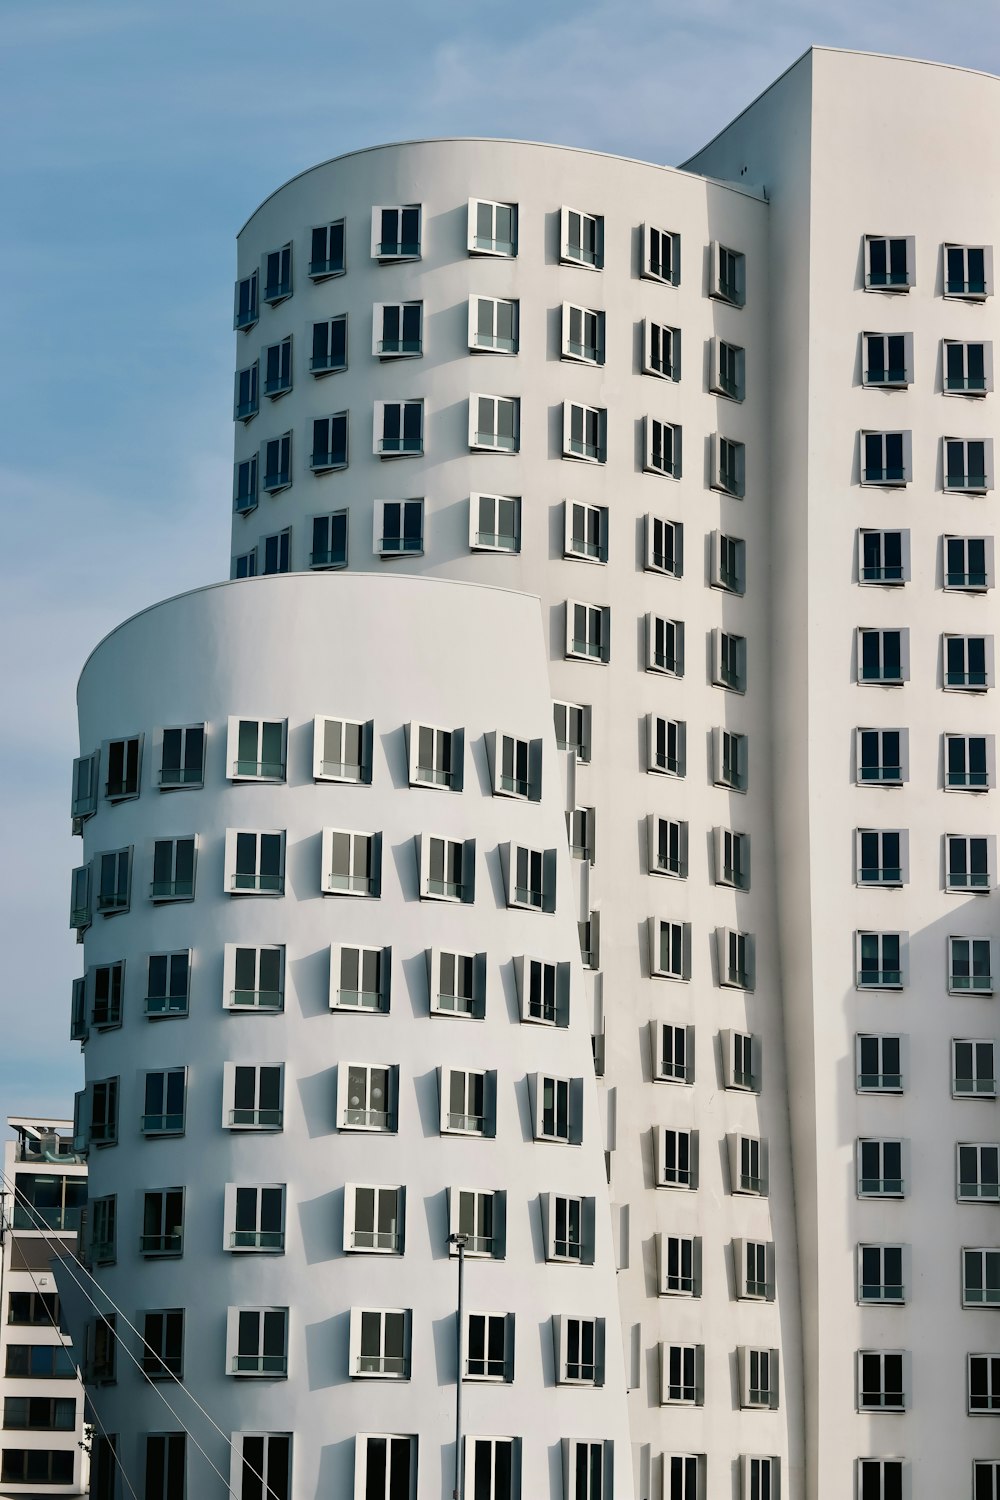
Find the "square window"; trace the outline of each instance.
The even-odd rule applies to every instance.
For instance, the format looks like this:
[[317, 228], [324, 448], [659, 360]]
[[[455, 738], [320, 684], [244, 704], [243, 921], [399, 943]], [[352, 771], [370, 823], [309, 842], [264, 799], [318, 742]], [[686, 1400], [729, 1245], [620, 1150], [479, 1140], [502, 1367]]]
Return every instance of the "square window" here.
[[449, 1188], [449, 1255], [454, 1258], [458, 1253], [458, 1237], [464, 1238], [466, 1257], [503, 1259], [505, 1255], [506, 1195], [503, 1190]]
[[958, 590], [971, 593], [981, 593], [992, 587], [994, 582], [994, 552], [992, 536], [965, 537], [961, 536], [946, 536], [942, 538], [944, 586], [945, 590]]
[[547, 1261], [575, 1264], [592, 1264], [594, 1260], [595, 1198], [566, 1196], [556, 1193], [544, 1193], [541, 1198]]
[[262, 266], [264, 287], [262, 299], [265, 303], [274, 306], [292, 295], [292, 244], [288, 243], [278, 249], [264, 254]]
[[905, 982], [904, 961], [906, 934], [898, 932], [882, 932], [860, 931], [856, 933], [857, 988], [902, 988]]
[[258, 274], [255, 269], [249, 276], [237, 280], [235, 286], [234, 329], [246, 333], [258, 320], [259, 315], [258, 298]]
[[650, 1022], [649, 1032], [652, 1062], [652, 1076], [654, 1080], [689, 1085], [695, 1082], [695, 1030], [693, 1026], [659, 1022], [655, 1020]]
[[734, 1239], [732, 1243], [734, 1268], [736, 1273], [736, 1295], [741, 1300], [774, 1300], [774, 1243], [745, 1239]]
[[376, 401], [374, 407], [374, 453], [384, 459], [422, 455], [424, 450], [424, 404], [422, 399], [396, 401]]
[[292, 479], [291, 457], [292, 447], [292, 435], [290, 431], [267, 441], [262, 445], [263, 482], [262, 486], [265, 493], [274, 494], [290, 486]]
[[256, 453], [244, 460], [234, 463], [233, 509], [236, 513], [245, 514], [256, 508], [258, 501], [258, 457]]
[[284, 831], [241, 831], [226, 829], [225, 888], [232, 895], [280, 896], [284, 894], [284, 871], [285, 837]]
[[194, 899], [197, 838], [191, 837], [155, 839], [152, 849], [152, 880], [150, 886], [150, 899], [157, 903]]
[[997, 1095], [995, 1056], [995, 1042], [991, 1039], [953, 1039], [952, 1044], [952, 1097], [995, 1099]]
[[556, 849], [533, 849], [521, 844], [504, 843], [500, 847], [508, 907], [553, 913], [556, 905], [556, 885], [557, 853]]
[[409, 1309], [374, 1309], [353, 1307], [350, 1314], [349, 1375], [352, 1379], [372, 1377], [376, 1378], [409, 1380], [410, 1374], [411, 1314]]
[[859, 728], [855, 733], [856, 777], [858, 785], [876, 785], [889, 786], [902, 785], [907, 778], [908, 731], [900, 729], [877, 729]]
[[657, 1127], [653, 1126], [655, 1181], [656, 1187], [696, 1190], [698, 1183], [698, 1132], [693, 1130]]
[[993, 461], [992, 438], [971, 440], [946, 437], [942, 439], [944, 483], [944, 491], [983, 494], [993, 488]]
[[465, 1315], [463, 1380], [512, 1382], [514, 1370], [514, 1314], [469, 1312]]
[[710, 390], [714, 393], [741, 403], [745, 397], [745, 352], [743, 348], [721, 339], [712, 339], [711, 344], [711, 363]]
[[943, 685], [946, 690], [985, 692], [994, 685], [994, 645], [992, 636], [974, 635], [942, 635], [943, 670]]
[[261, 1130], [280, 1131], [283, 1127], [283, 1101], [284, 1065], [280, 1063], [254, 1065], [225, 1062], [223, 1078], [223, 1128], [243, 1130]]
[[875, 629], [860, 627], [857, 631], [857, 679], [860, 684], [899, 686], [909, 679], [909, 629]]
[[768, 1192], [768, 1149], [766, 1139], [737, 1132], [727, 1135], [730, 1178], [730, 1190], [732, 1194], [766, 1197]]
[[907, 1406], [907, 1395], [904, 1380], [905, 1353], [898, 1351], [879, 1351], [859, 1350], [857, 1357], [858, 1381], [858, 1407], [860, 1411], [905, 1411]]
[[575, 704], [557, 701], [553, 704], [556, 745], [558, 749], [571, 752], [578, 763], [589, 763], [591, 756], [591, 710], [589, 705]]
[[641, 275], [644, 279], [649, 279], [677, 286], [680, 282], [680, 234], [645, 223], [641, 229], [642, 248]]
[[859, 1198], [870, 1197], [904, 1197], [907, 1191], [903, 1171], [904, 1141], [896, 1139], [859, 1138], [857, 1142], [857, 1194]]
[[1000, 1248], [975, 1248], [962, 1250], [963, 1282], [963, 1306], [973, 1308], [1000, 1306]]
[[908, 582], [910, 578], [910, 535], [908, 530], [872, 530], [861, 528], [858, 534], [858, 582], [863, 585], [899, 586]]
[[521, 502], [520, 497], [473, 493], [470, 497], [469, 507], [470, 521], [469, 545], [471, 550], [516, 553], [520, 552], [520, 520]]
[[555, 1350], [556, 1384], [561, 1385], [580, 1385], [603, 1386], [605, 1377], [605, 1319], [598, 1317], [553, 1315], [553, 1327]]
[[647, 866], [649, 874], [662, 875], [678, 879], [686, 879], [688, 872], [688, 848], [689, 830], [687, 821], [663, 818], [656, 814], [648, 814], [647, 819]]
[[564, 206], [561, 210], [560, 243], [560, 263], [582, 266], [595, 270], [602, 270], [604, 262], [604, 217], [591, 215]]
[[669, 423], [647, 416], [644, 420], [645, 444], [644, 471], [675, 479], [681, 478], [682, 431], [679, 425]]
[[643, 349], [642, 373], [673, 381], [679, 381], [681, 376], [681, 331], [677, 328], [645, 318], [642, 327]]
[[144, 1012], [148, 1017], [182, 1016], [188, 1013], [190, 992], [191, 954], [188, 949], [171, 952], [150, 954], [148, 958]]
[[263, 394], [273, 400], [291, 391], [293, 382], [292, 367], [292, 338], [289, 336], [279, 342], [265, 347], [262, 352], [264, 369]]
[[658, 1295], [666, 1296], [697, 1297], [701, 1295], [701, 1237], [659, 1233], [656, 1235], [658, 1278]]
[[224, 961], [223, 1005], [225, 1009], [250, 1013], [278, 1012], [284, 1009], [284, 984], [285, 950], [283, 945], [248, 946], [226, 943]]
[[463, 784], [464, 752], [464, 733], [462, 729], [446, 729], [426, 724], [411, 722], [406, 727], [409, 785], [461, 792]]
[[903, 1268], [905, 1247], [897, 1244], [859, 1244], [857, 1259], [858, 1281], [858, 1302], [863, 1305], [872, 1303], [901, 1304], [906, 1300]]
[[915, 242], [913, 237], [890, 237], [875, 235], [866, 235], [864, 240], [865, 256], [865, 290], [898, 293], [907, 293], [915, 284]]
[[661, 1342], [659, 1346], [660, 1362], [660, 1405], [704, 1405], [704, 1346], [698, 1345]]
[[238, 1432], [231, 1436], [230, 1488], [233, 1496], [243, 1500], [256, 1494], [266, 1496], [266, 1500], [291, 1500], [292, 1433], [256, 1433]]
[[480, 1019], [485, 1016], [486, 992], [486, 954], [464, 953], [433, 948], [426, 950], [430, 1014]]
[[962, 1143], [956, 1147], [957, 1169], [957, 1197], [960, 1202], [993, 1201], [1000, 1199], [1000, 1145], [993, 1143]]
[[475, 898], [475, 840], [455, 840], [438, 836], [417, 834], [416, 839], [420, 899], [473, 903]]
[[141, 1127], [143, 1135], [183, 1135], [185, 1126], [187, 1069], [181, 1067], [146, 1072], [144, 1078], [144, 1102]]
[[330, 981], [329, 1002], [330, 1008], [375, 1013], [388, 1013], [390, 1003], [391, 948], [367, 947], [345, 944], [332, 944], [330, 951]]
[[310, 257], [307, 274], [316, 282], [344, 274], [346, 269], [345, 254], [345, 220], [339, 219], [327, 224], [311, 228]]
[[206, 734], [204, 723], [162, 730], [159, 782], [161, 791], [200, 786], [204, 784], [204, 765]]
[[646, 717], [647, 770], [680, 778], [686, 774], [686, 724], [682, 721], [675, 721], [651, 714]]
[[468, 214], [468, 246], [469, 254], [509, 258], [517, 256], [518, 204], [470, 199]]
[[683, 523], [666, 520], [647, 513], [645, 520], [645, 541], [644, 570], [676, 578], [683, 577]]
[[746, 303], [746, 268], [745, 257], [742, 253], [726, 247], [715, 241], [710, 248], [710, 274], [709, 296], [739, 307]]
[[486, 735], [486, 745], [491, 774], [493, 795], [537, 801], [541, 793], [542, 739], [522, 739], [506, 733], [492, 731]]
[[945, 854], [945, 890], [986, 894], [995, 884], [996, 849], [994, 836], [962, 836], [946, 834], [944, 838]]
[[991, 939], [984, 937], [952, 937], [948, 939], [949, 950], [948, 983], [950, 992], [961, 994], [969, 993], [992, 994], [993, 990]]
[[870, 332], [862, 334], [862, 384], [867, 387], [896, 388], [906, 388], [912, 381], [913, 361], [912, 336], [908, 334], [894, 334]]
[[184, 1187], [146, 1191], [143, 1196], [142, 1230], [139, 1245], [140, 1253], [146, 1258], [179, 1256], [183, 1249], [184, 1203]]
[[423, 304], [420, 300], [402, 303], [376, 303], [373, 310], [373, 342], [372, 353], [382, 361], [410, 357], [419, 357], [423, 351]]
[[529, 1088], [532, 1104], [534, 1140], [577, 1145], [582, 1141], [583, 1078], [569, 1078], [540, 1074], [529, 1074]]
[[253, 1377], [286, 1378], [288, 1371], [288, 1308], [282, 1307], [246, 1308], [229, 1307], [227, 1321], [227, 1350], [226, 1373], [234, 1376]]
[[563, 405], [563, 456], [593, 463], [605, 463], [607, 456], [607, 412], [605, 408], [588, 406], [578, 403], [566, 401]]
[[945, 281], [944, 296], [979, 302], [992, 294], [992, 247], [945, 244], [943, 248]]
[[398, 1068], [393, 1065], [340, 1062], [337, 1069], [337, 1129], [396, 1133], [397, 1128]]
[[259, 412], [259, 360], [255, 360], [252, 364], [236, 372], [234, 399], [234, 420], [248, 423]]
[[682, 980], [690, 979], [691, 924], [650, 917], [648, 921], [650, 976]]
[[647, 613], [645, 620], [646, 657], [645, 670], [679, 678], [684, 676], [684, 622]]
[[746, 1410], [777, 1409], [779, 1404], [779, 1351], [775, 1348], [759, 1348], [741, 1345], [737, 1350], [740, 1382], [740, 1408]]
[[992, 344], [988, 342], [959, 342], [945, 339], [942, 343], [942, 383], [944, 393], [981, 397], [993, 389], [992, 355]]
[[473, 351], [482, 351], [506, 355], [516, 355], [519, 348], [519, 301], [515, 299], [474, 295], [469, 298], [468, 317], [468, 348]]
[[516, 452], [519, 448], [519, 398], [515, 397], [474, 394], [469, 396], [469, 432], [468, 441], [470, 450], [483, 450], [507, 452]]
[[584, 561], [603, 564], [608, 561], [608, 508], [567, 500], [564, 505], [564, 557]]
[[375, 523], [374, 550], [377, 555], [385, 559], [417, 555], [423, 553], [424, 503], [422, 498], [399, 501], [375, 501]]
[[857, 1092], [903, 1092], [902, 1053], [902, 1038], [898, 1035], [858, 1033], [855, 1038], [857, 1078]]
[[860, 886], [898, 887], [906, 883], [908, 876], [908, 830], [857, 829], [855, 835], [856, 883]]
[[370, 784], [372, 770], [373, 721], [357, 721], [316, 715], [314, 722], [313, 745], [313, 775], [315, 780], [327, 780], [360, 784]]
[[460, 1135], [493, 1138], [496, 1133], [496, 1072], [492, 1070], [468, 1069], [441, 1067], [439, 1073], [440, 1134], [445, 1135]]
[[378, 897], [380, 893], [381, 867], [381, 834], [325, 828], [323, 832], [321, 890], [325, 894], [361, 897]]
[[[310, 469], [317, 474], [346, 468], [348, 464], [348, 442], [349, 412], [343, 411], [314, 419], [312, 425], [312, 449], [310, 457]], [[346, 518], [347, 511], [338, 512]]]
[[376, 206], [372, 208], [372, 257], [381, 263], [421, 259], [421, 204], [410, 205]]
[[[358, 1433], [355, 1438], [354, 1500], [415, 1500], [416, 1490], [418, 1440], [416, 1435]], [[496, 1500], [513, 1500], [513, 1496], [502, 1496]]]
[[345, 1211], [343, 1249], [348, 1253], [356, 1252], [400, 1255], [404, 1252], [405, 1188], [400, 1185], [364, 1185], [348, 1183], [344, 1190]]
[[893, 488], [906, 486], [912, 478], [911, 435], [910, 430], [878, 431], [862, 431], [860, 435], [861, 453], [860, 483], [864, 485]]
[[601, 366], [605, 360], [605, 316], [604, 312], [564, 302], [562, 308], [561, 358]]
[[577, 659], [606, 663], [610, 658], [610, 607], [594, 605], [572, 600], [566, 600], [566, 643], [565, 654], [568, 659]]

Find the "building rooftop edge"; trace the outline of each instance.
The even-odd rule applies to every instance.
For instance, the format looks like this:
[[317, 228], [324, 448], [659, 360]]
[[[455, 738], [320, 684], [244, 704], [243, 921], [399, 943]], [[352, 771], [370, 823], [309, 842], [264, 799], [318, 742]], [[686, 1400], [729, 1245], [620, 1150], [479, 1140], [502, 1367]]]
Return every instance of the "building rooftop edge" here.
[[[556, 151], [564, 151], [611, 160], [633, 163], [659, 171], [707, 180], [703, 174], [685, 172], [681, 167], [647, 161], [641, 158], [583, 147], [500, 136], [442, 136], [438, 137], [420, 137], [404, 140], [383, 142], [351, 150], [323, 160], [299, 171], [278, 186], [260, 202], [237, 232], [238, 239], [265, 205], [292, 183], [314, 171], [354, 157], [378, 151], [425, 145], [471, 143], [517, 145]], [[761, 189], [729, 182], [721, 182], [716, 185], [758, 201], [762, 199]]]
[[815, 53], [826, 53], [844, 56], [859, 57], [967, 73], [1000, 82], [1000, 75], [958, 64], [854, 48], [843, 48], [813, 43], [696, 151], [679, 164], [677, 170], [687, 172], [690, 163], [706, 151], [787, 77], [792, 72]]
[[[86, 656], [77, 678], [76, 699], [78, 704], [82, 679], [93, 657], [112, 637], [143, 616], [166, 605], [219, 589], [238, 587], [283, 586], [293, 579], [300, 587], [306, 580], [313, 581], [325, 580], [343, 587], [343, 577], [332, 579], [327, 572], [290, 572], [279, 574], [262, 575], [254, 578], [221, 580], [192, 588], [156, 601], [131, 614], [102, 636]], [[530, 591], [502, 587], [431, 575], [410, 573], [396, 576], [399, 581], [406, 579], [423, 585], [456, 587], [477, 592], [499, 593], [534, 601], [540, 605], [540, 596]], [[391, 575], [385, 573], [366, 571], [352, 572], [348, 576], [352, 579], [370, 579], [387, 580]]]

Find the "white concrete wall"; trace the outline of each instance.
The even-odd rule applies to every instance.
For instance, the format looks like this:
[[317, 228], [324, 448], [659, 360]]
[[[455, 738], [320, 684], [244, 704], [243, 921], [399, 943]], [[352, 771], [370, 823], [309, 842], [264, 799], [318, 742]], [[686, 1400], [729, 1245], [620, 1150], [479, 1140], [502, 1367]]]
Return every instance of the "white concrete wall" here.
[[[998, 1138], [994, 1104], [952, 1099], [950, 1039], [996, 1036], [995, 1000], [948, 996], [946, 972], [948, 934], [995, 935], [995, 896], [965, 897], [944, 891], [942, 835], [998, 832], [995, 796], [943, 792], [942, 733], [993, 732], [995, 694], [941, 693], [941, 634], [997, 630], [996, 599], [942, 591], [941, 535], [993, 535], [995, 500], [942, 493], [941, 437], [989, 437], [996, 432], [995, 398], [944, 397], [941, 388], [941, 340], [995, 338], [996, 307], [943, 299], [943, 243], [994, 245], [1000, 240], [1000, 211], [988, 188], [1000, 163], [1000, 141], [990, 126], [1000, 99], [1000, 81], [982, 74], [896, 59], [816, 49], [688, 165], [713, 177], [731, 177], [747, 166], [771, 197], [772, 261], [799, 265], [788, 287], [794, 315], [775, 322], [772, 372], [776, 430], [792, 429], [775, 470], [775, 536], [798, 537], [798, 551], [782, 569], [775, 613], [775, 667], [784, 641], [793, 686], [788, 696], [775, 695], [775, 729], [800, 771], [777, 877], [788, 1015], [804, 1323], [811, 1495], [847, 1495], [857, 1455], [906, 1456], [914, 1500], [970, 1495], [972, 1459], [998, 1456], [997, 1437], [988, 1418], [967, 1416], [966, 1354], [998, 1348], [993, 1314], [961, 1307], [961, 1248], [996, 1243], [995, 1208], [956, 1203], [955, 1143]], [[856, 1413], [854, 1357], [858, 1348], [903, 1348], [912, 1354], [911, 1407], [902, 1417]], [[860, 928], [909, 930], [909, 983], [903, 994], [865, 995], [854, 990], [852, 932]], [[910, 1141], [911, 1179], [905, 1202], [859, 1202], [854, 1191], [855, 1139], [881, 1133]], [[912, 1278], [905, 1307], [859, 1308], [854, 1288], [857, 1242], [902, 1241], [912, 1248]], [[853, 882], [852, 831], [859, 826], [909, 829], [909, 882], [899, 891], [860, 891]], [[899, 1031], [910, 1039], [906, 1093], [883, 1099], [855, 1094], [854, 1036], [858, 1030]], [[852, 734], [860, 724], [909, 729], [910, 778], [902, 790], [859, 788], [854, 784]], [[900, 689], [860, 687], [852, 676], [853, 632], [858, 625], [908, 628], [911, 680]], [[913, 479], [904, 493], [858, 486], [858, 431], [886, 426], [913, 433]], [[903, 589], [858, 588], [856, 566], [858, 527], [909, 527], [913, 578]], [[904, 296], [863, 290], [865, 234], [915, 236], [917, 284]], [[861, 388], [861, 334], [867, 330], [912, 334], [913, 378], [905, 392]]]
[[[659, 1455], [679, 1451], [706, 1454], [709, 1493], [736, 1494], [739, 1453], [779, 1455], [790, 1495], [797, 1493], [802, 1450], [799, 1308], [778, 953], [772, 881], [772, 729], [768, 599], [778, 582], [771, 523], [768, 209], [756, 191], [715, 185], [673, 170], [577, 151], [498, 141], [419, 142], [354, 154], [305, 172], [267, 199], [240, 234], [238, 274], [247, 276], [266, 252], [292, 240], [294, 293], [237, 340], [236, 367], [290, 332], [294, 339], [294, 389], [235, 432], [237, 459], [289, 428], [293, 431], [293, 486], [234, 522], [233, 554], [291, 524], [293, 570], [308, 567], [310, 516], [343, 505], [350, 511], [349, 569], [428, 573], [529, 589], [543, 600], [551, 696], [593, 706], [593, 761], [577, 769], [577, 802], [597, 809], [597, 862], [576, 869], [581, 910], [601, 911], [601, 973], [589, 977], [607, 1026], [606, 1112], [614, 1116], [611, 1200], [629, 1208], [629, 1251], [619, 1284], [631, 1384], [630, 1418], [641, 1498], [660, 1482]], [[522, 496], [522, 551], [515, 557], [469, 552], [467, 504], [471, 490]], [[701, 1133], [701, 1186], [693, 1195], [652, 1190], [651, 1125], [695, 1126]], [[385, 463], [372, 455], [372, 403], [397, 396], [424, 397], [425, 456]], [[512, 456], [468, 452], [467, 402], [473, 391], [521, 397], [521, 448]], [[424, 301], [424, 357], [384, 365], [371, 356], [372, 303], [395, 299]], [[425, 496], [424, 556], [385, 563], [371, 556], [373, 502]], [[656, 1297], [655, 1233], [700, 1233], [704, 1266], [703, 1296], [690, 1302]], [[381, 266], [371, 259], [371, 205], [421, 202], [425, 235], [420, 262]], [[661, 1340], [705, 1344], [705, 1405], [695, 1410], [660, 1407], [656, 1349]], [[520, 351], [516, 358], [468, 351], [467, 302], [474, 292], [520, 298]], [[738, 1411], [734, 1350], [743, 1342], [782, 1348], [781, 1405], [776, 1413]], [[469, 197], [517, 202], [520, 246], [514, 261], [470, 257], [466, 247]], [[652, 1082], [646, 1028], [651, 1019], [696, 1024], [696, 1081], [691, 1089]], [[649, 978], [644, 935], [648, 916], [689, 920], [693, 928], [693, 974], [687, 986]], [[612, 649], [608, 666], [564, 660], [563, 608], [567, 597], [611, 606]], [[777, 1242], [777, 1303], [735, 1302], [729, 1240], [741, 1234]], [[596, 467], [560, 458], [561, 403], [569, 398], [608, 407], [608, 463]], [[759, 1201], [729, 1195], [724, 1136], [735, 1129], [761, 1132], [770, 1145], [770, 1197]], [[723, 1090], [718, 1051], [720, 1029], [746, 1026], [764, 1039], [764, 1088], [759, 1098]], [[609, 561], [604, 567], [563, 559], [563, 503], [568, 497], [609, 507]], [[647, 875], [643, 820], [652, 812], [690, 823], [690, 873], [685, 883]], [[711, 937], [717, 925], [739, 925], [757, 938], [758, 988], [748, 996], [716, 985]], [[564, 300], [605, 311], [607, 353], [603, 368], [560, 360], [559, 307]], [[687, 721], [688, 767], [683, 782], [647, 775], [641, 724], [650, 711]], [[564, 205], [605, 216], [605, 270], [558, 265], [559, 209]], [[686, 675], [676, 681], [645, 672], [641, 625], [647, 611], [684, 620]], [[684, 463], [679, 483], [642, 472], [640, 420], [646, 415], [682, 423]], [[642, 526], [648, 513], [684, 522], [684, 577], [677, 581], [643, 571]], [[710, 839], [720, 824], [752, 835], [753, 886], [740, 894], [713, 884]], [[708, 635], [719, 625], [748, 637], [750, 691], [740, 697], [710, 685]], [[306, 468], [313, 417], [350, 409], [350, 466], [319, 479]], [[734, 795], [712, 785], [709, 736], [719, 726], [750, 734], [750, 792]], [[681, 328], [681, 380], [672, 384], [640, 373], [638, 325], [646, 316]], [[639, 279], [640, 225], [655, 223], [681, 234], [681, 284], [674, 288]], [[747, 540], [747, 591], [742, 599], [708, 588], [708, 537], [719, 528]], [[311, 226], [343, 215], [347, 224], [347, 275], [314, 286], [305, 275]], [[312, 322], [347, 311], [349, 316], [349, 369], [320, 381], [307, 372]], [[709, 488], [708, 441], [716, 431], [747, 443], [747, 498], [738, 502]], [[708, 341], [716, 335], [745, 347], [747, 399], [740, 405], [708, 393]], [[738, 310], [708, 298], [709, 244], [717, 239], [746, 255], [747, 305]]]
[[[91, 1196], [118, 1192], [118, 1264], [97, 1271], [101, 1284], [134, 1322], [145, 1308], [185, 1306], [185, 1382], [224, 1431], [293, 1431], [295, 1496], [353, 1494], [353, 1436], [360, 1431], [418, 1433], [420, 1497], [452, 1493], [456, 1262], [448, 1258], [447, 1188], [503, 1188], [507, 1195], [507, 1259], [467, 1262], [466, 1308], [516, 1315], [514, 1384], [465, 1386], [465, 1431], [521, 1437], [523, 1497], [561, 1493], [561, 1438], [600, 1438], [614, 1442], [617, 1495], [630, 1493], [630, 1457], [610, 1218], [604, 1194], [603, 1142], [565, 836], [563, 769], [554, 738], [537, 599], [496, 589], [397, 577], [309, 575], [221, 585], [156, 605], [113, 632], [89, 658], [79, 685], [81, 745], [141, 731], [146, 735], [139, 799], [100, 807], [84, 828], [84, 856], [129, 842], [137, 850], [130, 912], [94, 920], [83, 946], [87, 964], [127, 957], [125, 1016], [120, 1030], [91, 1034], [85, 1048], [87, 1079], [121, 1076], [119, 1144], [90, 1150]], [[289, 1379], [240, 1381], [226, 1374], [226, 1309], [240, 1304], [290, 1307]], [[412, 1308], [412, 1377], [407, 1383], [349, 1379], [348, 1326], [351, 1306]], [[335, 1129], [335, 1069], [342, 1060], [399, 1064], [399, 1133], [363, 1136]], [[343, 1254], [344, 1182], [406, 1184], [406, 1238], [403, 1258]], [[344, 1013], [328, 1009], [328, 946], [339, 940], [392, 945], [393, 987], [388, 1015]], [[222, 1249], [226, 1183], [287, 1183], [285, 1254], [232, 1256]], [[232, 1014], [222, 1008], [224, 943], [284, 942], [287, 990], [281, 1015]], [[232, 1061], [285, 1061], [283, 1132], [235, 1134], [221, 1128], [223, 1065]], [[428, 1016], [423, 950], [433, 945], [487, 953], [488, 986], [484, 1021]], [[441, 1138], [436, 1069], [447, 1063], [497, 1069], [496, 1139]], [[225, 832], [245, 827], [287, 830], [284, 898], [232, 897], [223, 886]], [[121, 1433], [121, 1456], [134, 1481], [141, 1472], [142, 1434], [178, 1425], [121, 1351], [117, 1385], [95, 1392], [108, 1431]], [[319, 887], [323, 827], [382, 832], [381, 899], [322, 896]], [[419, 901], [413, 840], [420, 833], [476, 838], [476, 899], [471, 907]], [[227, 779], [226, 734], [228, 715], [288, 718], [287, 783], [235, 784]], [[312, 724], [316, 713], [375, 720], [371, 786], [313, 781]], [[590, 1313], [607, 1320], [607, 1372], [603, 1389], [554, 1387], [551, 1316]], [[538, 1194], [558, 1190], [598, 1198], [595, 1265], [545, 1264]], [[559, 1030], [519, 1023], [511, 960], [521, 952], [572, 964], [570, 1027]], [[404, 726], [412, 721], [465, 729], [465, 790], [408, 789]], [[582, 1145], [533, 1143], [526, 1080], [536, 1069], [585, 1080]], [[498, 846], [509, 839], [558, 850], [557, 909], [552, 915], [505, 908]], [[493, 797], [483, 736], [496, 729], [544, 741], [541, 801]], [[194, 955], [189, 1017], [150, 1021], [143, 1013], [146, 954], [188, 946]], [[205, 788], [160, 793], [154, 736], [163, 725], [207, 724]], [[195, 901], [158, 907], [147, 898], [152, 838], [198, 833]], [[147, 1140], [139, 1134], [144, 1069], [185, 1065], [189, 1069], [184, 1136]], [[143, 1190], [186, 1184], [184, 1256], [172, 1262], [139, 1256]], [[227, 1478], [227, 1447], [180, 1393], [166, 1394]], [[209, 1500], [226, 1489], [189, 1447], [188, 1494]]]

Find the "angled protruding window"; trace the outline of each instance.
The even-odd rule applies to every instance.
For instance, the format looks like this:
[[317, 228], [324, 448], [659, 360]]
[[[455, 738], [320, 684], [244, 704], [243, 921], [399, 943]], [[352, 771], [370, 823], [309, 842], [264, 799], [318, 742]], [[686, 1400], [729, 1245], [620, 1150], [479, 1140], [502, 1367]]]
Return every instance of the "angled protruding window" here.
[[421, 204], [408, 205], [376, 206], [372, 208], [372, 257], [381, 263], [421, 259]]

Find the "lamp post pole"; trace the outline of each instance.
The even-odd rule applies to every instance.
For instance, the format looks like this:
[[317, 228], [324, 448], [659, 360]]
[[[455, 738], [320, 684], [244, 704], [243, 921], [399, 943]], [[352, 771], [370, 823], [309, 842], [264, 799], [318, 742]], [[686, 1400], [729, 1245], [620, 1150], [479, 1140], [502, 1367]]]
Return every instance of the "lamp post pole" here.
[[456, 1390], [456, 1440], [453, 1500], [462, 1500], [463, 1454], [462, 1405], [464, 1324], [464, 1264], [468, 1235], [464, 1233], [456, 1233], [449, 1236], [450, 1243], [456, 1246], [458, 1262], [457, 1323], [456, 1351], [457, 1355]]

